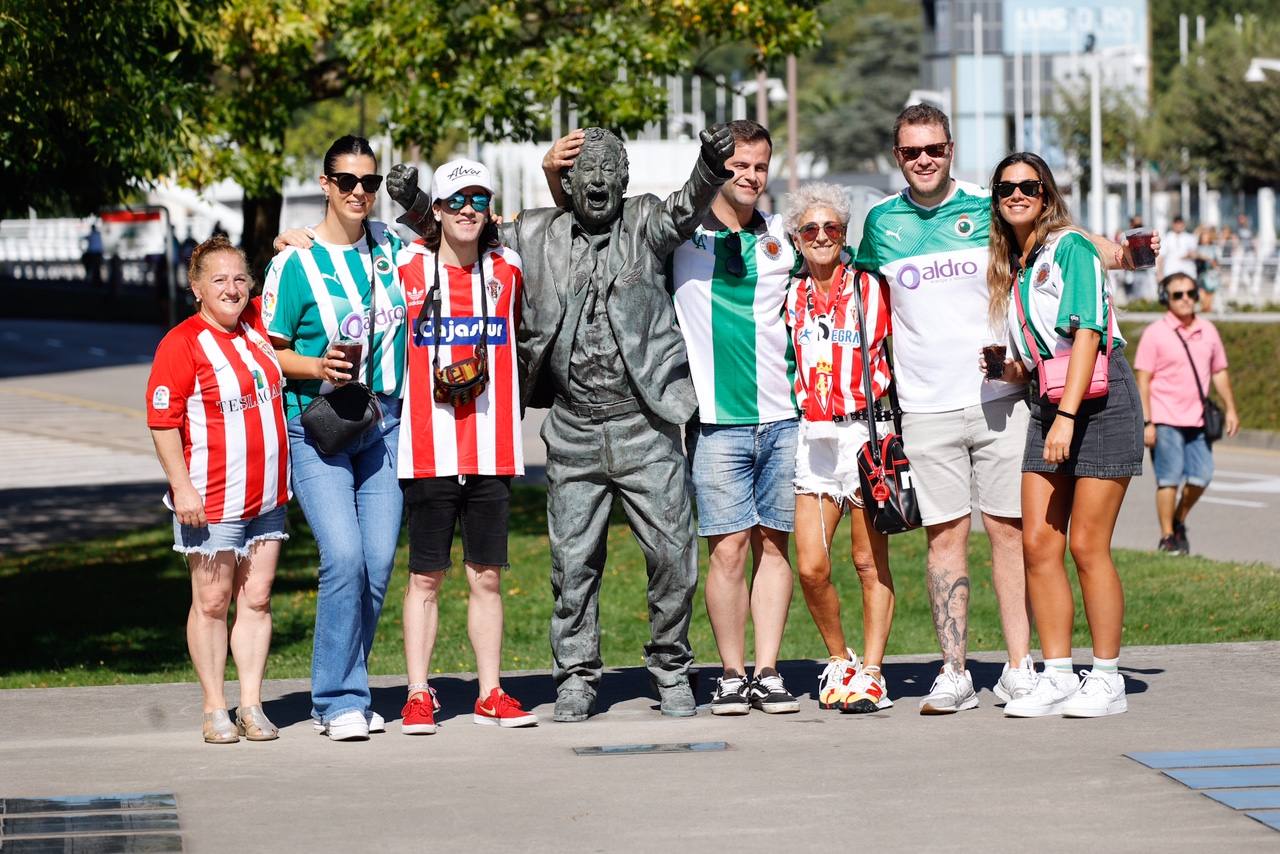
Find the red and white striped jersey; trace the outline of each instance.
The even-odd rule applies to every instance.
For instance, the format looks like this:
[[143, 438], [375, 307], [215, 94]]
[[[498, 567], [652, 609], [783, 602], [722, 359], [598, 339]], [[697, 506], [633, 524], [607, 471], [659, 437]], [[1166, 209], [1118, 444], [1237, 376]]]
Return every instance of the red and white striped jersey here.
[[891, 333], [887, 286], [884, 279], [843, 266], [828, 298], [816, 291], [808, 277], [794, 277], [788, 293], [786, 311], [796, 357], [795, 398], [803, 416], [808, 421], [828, 421], [837, 416], [853, 414], [866, 407], [856, 305], [853, 293], [855, 285], [861, 288], [866, 322], [871, 334], [869, 349], [873, 393], [878, 399], [886, 390], [890, 380], [890, 370], [882, 349], [885, 337]]
[[170, 330], [157, 349], [148, 383], [147, 422], [152, 429], [178, 428], [192, 484], [200, 495], [209, 524], [250, 519], [286, 504], [291, 496], [287, 432], [281, 399], [282, 375], [278, 361], [262, 327], [256, 298], [243, 312], [238, 330], [232, 334], [211, 325], [197, 314]]
[[[418, 241], [403, 248], [397, 260], [410, 321], [407, 379], [401, 421], [397, 472], [400, 478], [444, 477], [473, 474], [511, 476], [524, 474], [516, 338], [523, 281], [520, 256], [503, 246], [483, 252], [479, 263], [463, 268], [438, 263], [440, 290], [440, 327], [437, 331], [430, 299], [437, 274], [437, 256]], [[480, 396], [461, 407], [434, 400], [434, 359], [437, 337], [440, 367], [472, 357], [481, 338], [481, 323], [487, 324], [487, 353], [488, 385]]]

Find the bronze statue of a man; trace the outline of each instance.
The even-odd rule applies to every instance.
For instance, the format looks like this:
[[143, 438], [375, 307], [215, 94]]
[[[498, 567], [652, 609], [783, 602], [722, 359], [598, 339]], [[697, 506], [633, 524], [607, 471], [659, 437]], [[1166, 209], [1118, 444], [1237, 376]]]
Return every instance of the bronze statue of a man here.
[[[581, 152], [561, 179], [570, 207], [527, 210], [501, 229], [502, 241], [522, 257], [525, 286], [518, 341], [523, 405], [551, 409], [541, 431], [547, 447], [548, 514], [555, 605], [550, 630], [557, 694], [554, 719], [580, 722], [593, 713], [603, 666], [599, 648], [598, 597], [606, 560], [608, 520], [615, 496], [619, 498], [647, 562], [650, 641], [645, 648], [646, 663], [659, 694], [664, 715], [695, 715], [696, 705], [687, 675], [693, 657], [687, 637], [697, 576], [697, 551], [681, 428], [697, 408], [683, 340], [677, 326], [665, 272], [670, 254], [693, 235], [720, 185], [731, 173], [723, 166], [735, 147], [727, 127], [702, 132], [700, 154], [688, 182], [664, 201], [652, 195], [625, 197], [629, 164], [622, 141], [607, 129], [587, 128]], [[403, 190], [406, 174], [397, 167], [388, 178], [388, 190], [410, 209], [400, 221], [414, 227], [430, 203]]]

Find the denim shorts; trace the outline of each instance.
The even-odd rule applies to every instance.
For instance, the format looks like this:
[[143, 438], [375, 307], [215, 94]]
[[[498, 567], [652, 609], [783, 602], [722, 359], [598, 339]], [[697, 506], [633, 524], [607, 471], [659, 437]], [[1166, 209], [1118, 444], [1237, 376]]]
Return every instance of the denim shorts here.
[[182, 524], [174, 514], [174, 550], [183, 554], [196, 554], [212, 557], [222, 551], [233, 551], [237, 558], [245, 558], [256, 542], [264, 540], [285, 540], [289, 538], [285, 530], [286, 510], [283, 505], [251, 519], [215, 523], [204, 527], [195, 527]]
[[788, 533], [793, 530], [795, 505], [794, 479], [798, 419], [788, 419], [759, 425], [717, 425], [690, 423], [687, 438], [698, 517], [698, 535], [705, 537], [745, 531], [759, 525]]
[[1023, 472], [1037, 472], [1106, 479], [1138, 476], [1142, 474], [1143, 428], [1142, 410], [1134, 375], [1122, 351], [1113, 351], [1108, 363], [1108, 394], [1098, 398], [1082, 400], [1077, 410], [1068, 460], [1059, 464], [1046, 463], [1043, 458], [1046, 436], [1056, 416], [1057, 406], [1039, 398], [1037, 377], [1033, 374], [1029, 388], [1030, 419], [1022, 468]]
[[1197, 487], [1208, 487], [1214, 472], [1214, 464], [1211, 449], [1206, 439], [1203, 427], [1182, 427], [1156, 424], [1156, 445], [1150, 450], [1158, 488], [1177, 487], [1184, 482]]

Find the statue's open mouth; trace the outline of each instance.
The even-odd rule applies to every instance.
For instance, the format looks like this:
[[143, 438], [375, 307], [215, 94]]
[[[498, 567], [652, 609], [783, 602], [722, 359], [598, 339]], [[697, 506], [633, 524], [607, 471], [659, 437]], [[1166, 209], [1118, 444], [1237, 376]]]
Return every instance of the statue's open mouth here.
[[595, 209], [603, 208], [608, 202], [611, 193], [606, 189], [588, 190], [586, 196], [589, 207]]

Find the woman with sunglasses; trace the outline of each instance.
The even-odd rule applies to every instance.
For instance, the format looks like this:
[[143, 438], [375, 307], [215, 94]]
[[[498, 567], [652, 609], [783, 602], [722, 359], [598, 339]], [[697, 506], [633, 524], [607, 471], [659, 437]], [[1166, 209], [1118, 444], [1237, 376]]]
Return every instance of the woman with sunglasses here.
[[[422, 238], [407, 246], [401, 257], [400, 274], [407, 294], [411, 331], [398, 470], [404, 492], [409, 532], [409, 578], [404, 597], [404, 645], [409, 684], [408, 699], [402, 711], [402, 733], [427, 735], [436, 731], [434, 712], [440, 707], [427, 681], [437, 634], [439, 590], [451, 565], [450, 553], [456, 524], [460, 522], [464, 571], [469, 586], [468, 633], [475, 654], [479, 694], [472, 713], [474, 724], [516, 728], [535, 725], [538, 719], [502, 690], [499, 679], [503, 628], [502, 571], [508, 567], [508, 519], [512, 476], [524, 474], [515, 334], [524, 279], [517, 253], [500, 245], [492, 215], [493, 183], [487, 166], [461, 158], [437, 167], [432, 180], [430, 209], [420, 218]], [[416, 172], [406, 173], [407, 185], [417, 187]]]
[[[263, 295], [263, 319], [286, 377], [285, 400], [295, 493], [319, 546], [320, 564], [312, 670], [313, 717], [317, 728], [334, 740], [363, 739], [384, 728], [383, 719], [371, 711], [367, 664], [390, 575], [402, 514], [402, 495], [395, 473], [405, 355], [405, 302], [395, 263], [402, 242], [384, 225], [367, 219], [382, 180], [368, 140], [345, 135], [329, 148], [319, 182], [327, 203], [323, 221], [312, 229], [315, 239], [310, 248], [286, 247], [269, 265]], [[323, 453], [302, 425], [301, 414], [317, 397], [355, 379], [375, 393], [380, 417], [373, 426], [336, 453]]]
[[[1004, 714], [1017, 717], [1053, 715], [1096, 717], [1124, 712], [1127, 708], [1123, 678], [1117, 670], [1124, 611], [1123, 589], [1111, 555], [1111, 537], [1130, 478], [1142, 472], [1142, 411], [1135, 378], [1122, 352], [1125, 343], [1115, 327], [1104, 264], [1090, 239], [1075, 228], [1049, 168], [1038, 155], [1024, 152], [1009, 155], [997, 165], [992, 179], [989, 283], [992, 325], [1006, 319], [1019, 359], [1006, 363], [1003, 380], [1030, 380], [1030, 420], [1022, 468], [1023, 542], [1028, 591], [1046, 665], [1029, 694], [1008, 701]], [[1074, 603], [1063, 557], [1068, 544], [1075, 563], [1092, 638], [1093, 668], [1076, 677], [1071, 660]], [[1045, 360], [1065, 356], [1069, 359], [1064, 388], [1057, 404], [1041, 394]], [[1088, 395], [1096, 363], [1105, 359], [1107, 386], [1101, 396]]]
[[[880, 670], [894, 610], [894, 593], [889, 566], [887, 537], [874, 529], [860, 493], [856, 456], [869, 437], [855, 288], [860, 294], [866, 322], [872, 391], [877, 398], [887, 390], [891, 375], [882, 345], [891, 328], [886, 283], [876, 275], [855, 271], [842, 254], [850, 212], [843, 189], [829, 184], [808, 184], [789, 198], [784, 221], [804, 260], [799, 274], [793, 277], [785, 308], [796, 360], [795, 397], [801, 413], [795, 463], [795, 537], [798, 572], [804, 597], [829, 653], [828, 663], [819, 678], [819, 706], [854, 713], [868, 713], [893, 706]], [[844, 510], [849, 509], [852, 558], [862, 589], [864, 649], [863, 661], [847, 646], [841, 619], [839, 598], [831, 579], [830, 545]]]

